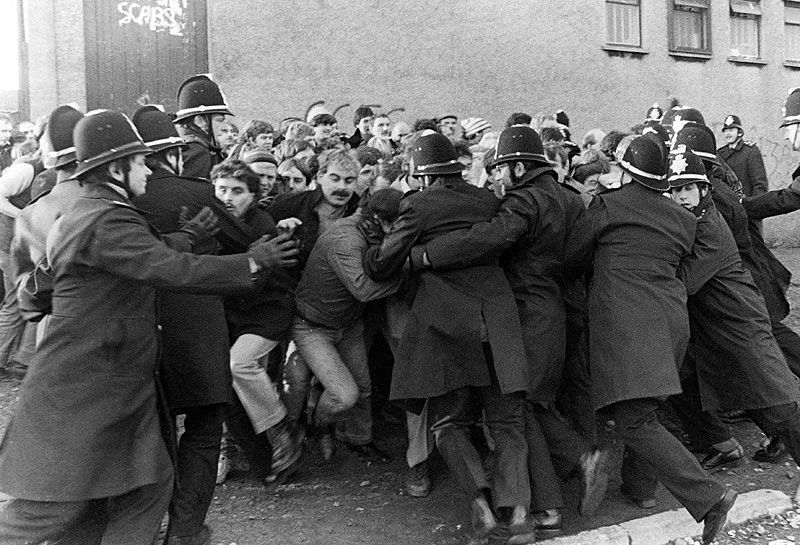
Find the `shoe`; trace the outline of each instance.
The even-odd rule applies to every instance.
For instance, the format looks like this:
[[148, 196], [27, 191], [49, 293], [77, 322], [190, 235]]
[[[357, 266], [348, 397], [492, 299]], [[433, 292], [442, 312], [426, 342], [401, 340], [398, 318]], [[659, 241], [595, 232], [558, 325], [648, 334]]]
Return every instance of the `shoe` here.
[[509, 545], [524, 545], [536, 542], [538, 526], [535, 521], [528, 517], [526, 508], [518, 505], [514, 507], [511, 518], [507, 525], [508, 533], [508, 538], [506, 542]]
[[605, 463], [608, 457], [607, 452], [595, 449], [593, 452], [584, 453], [581, 457], [580, 461], [582, 484], [582, 493], [579, 511], [582, 516], [589, 517], [593, 515], [596, 511], [603, 499], [608, 485], [608, 475], [605, 470]]
[[216, 482], [217, 485], [224, 483], [228, 475], [231, 470], [231, 461], [224, 449], [220, 453], [218, 464]]
[[406, 474], [404, 486], [405, 491], [408, 496], [418, 498], [426, 497], [430, 494], [431, 482], [429, 475], [428, 462], [426, 460], [410, 468]]
[[703, 519], [704, 527], [702, 537], [702, 541], [703, 545], [709, 545], [724, 526], [727, 520], [727, 514], [733, 506], [738, 494], [734, 489], [728, 489], [723, 496], [708, 512]]
[[654, 498], [648, 498], [642, 499], [635, 497], [629, 493], [623, 484], [620, 490], [623, 495], [627, 499], [631, 502], [638, 506], [641, 510], [649, 510], [655, 508], [657, 505], [657, 500]]
[[471, 506], [471, 520], [472, 528], [474, 533], [473, 542], [478, 543], [488, 543], [489, 534], [498, 527], [497, 521], [485, 496], [481, 494], [473, 500]]
[[534, 520], [536, 525], [537, 537], [544, 536], [552, 537], [561, 533], [563, 529], [563, 521], [561, 511], [557, 509], [552, 509], [550, 510], [538, 512], [534, 514]]
[[320, 435], [319, 440], [319, 447], [323, 457], [324, 461], [331, 461], [335, 453], [335, 439], [332, 430], [327, 432]]
[[200, 531], [194, 534], [187, 536], [171, 536], [167, 542], [167, 545], [209, 545], [211, 541], [211, 533], [209, 528], [207, 525], [203, 525]]
[[265, 431], [267, 439], [272, 447], [272, 461], [271, 468], [273, 473], [278, 474], [286, 471], [297, 462], [303, 452], [289, 431], [286, 418], [284, 418], [278, 423]]
[[746, 460], [743, 447], [740, 445], [732, 451], [722, 452], [715, 449], [701, 461], [701, 466], [709, 472], [715, 472], [730, 467], [739, 467], [745, 464]]
[[789, 455], [788, 449], [782, 439], [778, 436], [771, 436], [768, 444], [763, 448], [756, 451], [753, 456], [753, 460], [759, 462], [779, 463], [784, 461]]
[[348, 443], [347, 446], [349, 450], [357, 455], [359, 459], [368, 463], [386, 463], [391, 459], [388, 454], [376, 446], [374, 442], [361, 445], [357, 445]]

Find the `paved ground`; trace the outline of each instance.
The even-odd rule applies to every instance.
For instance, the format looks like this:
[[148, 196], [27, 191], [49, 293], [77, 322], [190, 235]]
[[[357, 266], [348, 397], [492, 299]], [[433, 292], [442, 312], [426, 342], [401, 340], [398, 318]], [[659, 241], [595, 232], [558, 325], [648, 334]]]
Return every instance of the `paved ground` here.
[[[377, 419], [377, 440], [395, 456], [389, 464], [365, 465], [344, 449], [339, 449], [333, 463], [324, 463], [312, 443], [303, 468], [291, 482], [276, 488], [266, 488], [247, 473], [233, 473], [226, 483], [217, 487], [208, 522], [213, 528], [212, 543], [221, 545], [278, 544], [314, 544], [337, 545], [366, 544], [452, 545], [466, 542], [469, 532], [468, 500], [459, 492], [441, 464], [437, 464], [433, 492], [428, 498], [416, 499], [403, 495], [402, 481], [405, 470], [403, 428]], [[563, 485], [567, 501], [565, 533], [569, 534], [638, 518], [649, 514], [626, 502], [619, 492], [618, 451], [612, 464], [612, 479], [608, 494], [597, 515], [589, 519], [581, 519], [576, 512], [577, 484], [574, 480]], [[743, 491], [765, 488], [780, 490], [792, 496], [800, 483], [800, 471], [794, 463], [774, 465], [750, 463], [745, 466], [716, 474], [721, 481]], [[786, 545], [800, 540], [800, 514], [793, 511], [781, 516], [766, 518], [729, 531], [717, 542], [724, 544]], [[14, 382], [1, 382], [0, 387], [0, 426], [4, 427], [12, 411], [18, 388]], [[735, 433], [751, 455], [764, 437], [752, 424], [744, 423], [735, 426]], [[800, 249], [777, 249], [776, 253], [800, 280]], [[787, 323], [800, 332], [800, 284], [792, 284], [790, 297], [794, 310]], [[659, 489], [659, 506], [651, 512], [679, 508], [677, 503], [665, 490]]]

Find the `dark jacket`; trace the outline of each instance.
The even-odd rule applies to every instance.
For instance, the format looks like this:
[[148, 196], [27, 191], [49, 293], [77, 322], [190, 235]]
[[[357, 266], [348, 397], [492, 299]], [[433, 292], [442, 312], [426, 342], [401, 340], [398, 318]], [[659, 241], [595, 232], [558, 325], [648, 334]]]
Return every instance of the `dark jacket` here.
[[[232, 402], [232, 379], [230, 374], [228, 333], [222, 299], [219, 295], [198, 295], [161, 291], [159, 302], [159, 323], [161, 327], [161, 372], [169, 406], [173, 409]], [[251, 239], [238, 223], [229, 219], [229, 213], [214, 194], [213, 186], [204, 180], [174, 175], [163, 169], [156, 169], [148, 181], [145, 194], [134, 200], [135, 205], [143, 210], [148, 221], [161, 233], [170, 233], [178, 230], [181, 207], [186, 206], [191, 217], [204, 206], [210, 207], [220, 219], [220, 239], [233, 250], [225, 253], [238, 253], [246, 250]], [[203, 253], [216, 253], [217, 248], [212, 244]]]
[[[252, 334], [273, 340], [287, 340], [294, 312], [293, 293], [296, 283], [293, 278], [282, 270], [271, 272], [269, 283], [261, 288], [257, 293], [233, 295], [224, 299], [225, 316], [228, 324], [231, 345], [242, 334]], [[247, 210], [238, 221], [252, 243], [265, 235], [275, 236], [277, 232], [275, 222], [265, 210], [256, 204]]]
[[451, 232], [427, 243], [425, 249], [432, 267], [437, 271], [483, 263], [487, 257], [497, 258], [501, 251], [500, 261], [517, 303], [531, 380], [529, 391], [537, 401], [554, 401], [564, 364], [566, 342], [563, 262], [566, 237], [577, 219], [584, 211], [583, 202], [577, 193], [558, 183], [552, 168], [530, 171], [506, 195], [498, 213], [490, 222], [476, 224], [471, 229]]
[[154, 235], [146, 221], [118, 192], [104, 186], [86, 185], [81, 198], [54, 224], [47, 251], [53, 282], [51, 318], [20, 391], [19, 403], [0, 446], [0, 490], [14, 497], [40, 501], [78, 501], [120, 495], [138, 487], [162, 481], [170, 475], [170, 461], [162, 434], [157, 406], [157, 346], [156, 287], [198, 292], [226, 292], [250, 289], [252, 280], [246, 256], [198, 256], [171, 250]]
[[401, 274], [388, 281], [372, 281], [363, 270], [362, 256], [368, 245], [366, 240], [357, 227], [362, 218], [359, 212], [339, 220], [317, 240], [297, 288], [295, 304], [298, 314], [306, 320], [325, 327], [338, 329], [350, 326], [363, 314], [364, 303], [382, 298], [395, 293], [400, 286]]
[[691, 257], [682, 263], [680, 275], [686, 279], [691, 336], [689, 350], [695, 359], [703, 408], [708, 411], [720, 410], [758, 409], [800, 400], [798, 386], [771, 331], [771, 324], [764, 301], [749, 272], [743, 267], [739, 252], [730, 230], [711, 201], [704, 205], [705, 211], [698, 221], [696, 238]]
[[656, 398], [681, 392], [678, 369], [683, 360], [689, 334], [685, 287], [676, 275], [681, 261], [689, 255], [695, 236], [696, 220], [694, 215], [660, 193], [633, 182], [598, 196], [577, 221], [566, 242], [566, 262], [580, 271], [590, 267], [593, 272], [588, 295], [589, 356], [595, 407], [599, 409], [619, 401], [641, 398]]
[[225, 157], [220, 148], [213, 146], [207, 136], [190, 132], [186, 132], [183, 137], [187, 144], [182, 153], [184, 161], [183, 170], [182, 174], [187, 177], [196, 178], [210, 179], [210, 173], [212, 168], [223, 161]]
[[[438, 396], [463, 386], [488, 386], [491, 382], [490, 370], [484, 356], [482, 341], [487, 338], [493, 355], [494, 368], [501, 391], [505, 393], [528, 390], [530, 381], [522, 340], [522, 334], [517, 313], [507, 311], [514, 308], [514, 298], [498, 261], [494, 259], [491, 263], [446, 271], [424, 271], [416, 277], [416, 289], [407, 323], [397, 352], [390, 394], [391, 399], [428, 398]], [[499, 209], [500, 201], [491, 193], [459, 179], [438, 184], [424, 191], [407, 195], [401, 202], [399, 216], [380, 246], [370, 247], [365, 255], [365, 271], [374, 279], [381, 280], [393, 278], [398, 275], [413, 246], [427, 242], [450, 231], [467, 228], [477, 223], [490, 221]]]
[[[319, 218], [316, 208], [324, 198], [322, 190], [318, 188], [311, 191], [306, 191], [279, 196], [267, 209], [270, 215], [276, 223], [283, 219], [294, 217], [302, 220], [302, 225], [295, 232], [295, 237], [299, 239], [300, 245], [298, 259], [298, 264], [294, 269], [287, 269], [298, 281], [311, 251], [319, 235]], [[359, 196], [354, 193], [347, 205], [344, 214], [344, 218], [350, 215], [358, 209]]]
[[739, 139], [733, 148], [727, 145], [717, 150], [718, 156], [724, 160], [732, 169], [741, 183], [744, 196], [752, 196], [768, 192], [768, 180], [760, 150], [754, 142]]

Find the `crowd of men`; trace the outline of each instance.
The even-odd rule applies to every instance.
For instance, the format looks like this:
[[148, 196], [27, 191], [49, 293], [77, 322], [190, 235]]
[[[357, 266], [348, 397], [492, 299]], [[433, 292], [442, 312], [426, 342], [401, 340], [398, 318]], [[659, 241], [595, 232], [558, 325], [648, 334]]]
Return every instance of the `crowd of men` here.
[[[598, 422], [607, 437], [623, 442], [622, 493], [642, 509], [654, 508], [656, 486], [661, 482], [703, 526], [704, 545], [718, 534], [738, 496], [710, 473], [743, 462], [746, 453], [724, 421], [749, 416], [770, 439], [753, 457], [759, 461], [800, 460], [800, 337], [781, 322], [790, 312], [785, 295], [790, 275], [763, 242], [760, 220], [800, 209], [800, 180], [770, 192], [759, 148], [747, 140], [737, 115], [724, 119], [725, 145], [719, 148], [700, 111], [689, 107], [649, 108], [643, 122], [627, 131], [594, 129], [575, 144], [565, 111], [537, 117], [515, 112], [499, 132], [481, 117], [443, 116], [405, 124], [363, 105], [355, 110], [352, 135], [340, 130], [338, 118], [320, 108], [305, 119], [252, 120], [239, 132], [217, 83], [201, 74], [181, 84], [176, 113], [148, 104], [131, 115], [59, 105], [40, 126], [34, 152], [21, 154], [0, 176], [0, 262], [6, 289], [0, 322], [0, 362], [7, 377], [23, 378], [19, 402], [0, 446], [0, 490], [13, 497], [0, 507], [0, 543], [155, 543], [166, 512], [165, 544], [205, 545], [212, 534], [204, 521], [217, 484], [224, 481], [238, 449], [265, 485], [291, 478], [307, 450], [330, 461], [340, 447], [371, 463], [390, 459], [373, 438], [373, 390], [386, 383], [384, 413], [398, 413], [408, 439], [406, 492], [417, 497], [430, 494], [429, 459], [435, 447], [471, 504], [473, 543], [522, 544], [562, 530], [562, 481], [581, 479], [580, 513], [589, 517], [600, 507], [608, 482], [606, 448], [598, 448]], [[787, 97], [783, 126], [792, 149], [800, 149], [800, 88]], [[657, 415], [668, 404], [683, 428], [666, 430]]]

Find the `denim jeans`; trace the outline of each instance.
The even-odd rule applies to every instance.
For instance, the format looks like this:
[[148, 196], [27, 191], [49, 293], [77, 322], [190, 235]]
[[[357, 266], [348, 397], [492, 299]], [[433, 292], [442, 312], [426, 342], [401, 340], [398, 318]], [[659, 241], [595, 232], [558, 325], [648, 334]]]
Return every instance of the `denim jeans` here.
[[313, 373], [324, 388], [316, 407], [315, 418], [317, 424], [337, 423], [336, 431], [338, 439], [353, 444], [366, 444], [372, 440], [371, 385], [363, 329], [363, 323], [360, 319], [349, 327], [336, 329], [320, 326], [296, 316], [292, 329], [292, 335], [301, 357], [293, 357], [285, 368], [286, 392], [286, 404], [292, 421], [298, 420], [306, 399], [311, 374]]
[[254, 334], [243, 334], [237, 338], [230, 351], [230, 364], [233, 380], [233, 387], [252, 424], [255, 434], [259, 434], [281, 421], [286, 415], [286, 410], [278, 395], [274, 386], [265, 369], [259, 365], [259, 360], [279, 344], [278, 341], [271, 340]]
[[20, 345], [25, 328], [25, 324], [17, 306], [17, 297], [15, 279], [9, 253], [0, 251], [0, 270], [2, 270], [5, 295], [0, 313], [0, 367], [7, 365], [8, 361], [14, 357]]

